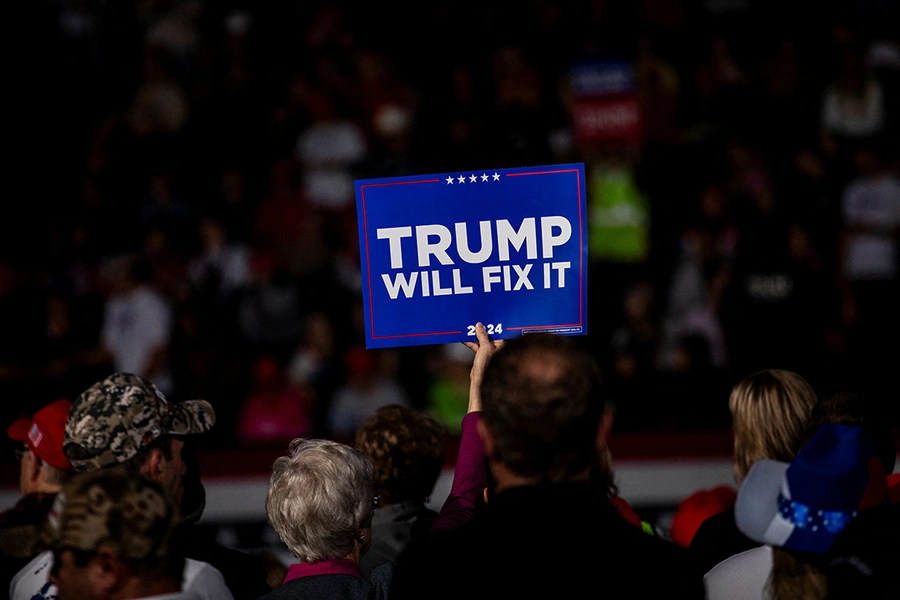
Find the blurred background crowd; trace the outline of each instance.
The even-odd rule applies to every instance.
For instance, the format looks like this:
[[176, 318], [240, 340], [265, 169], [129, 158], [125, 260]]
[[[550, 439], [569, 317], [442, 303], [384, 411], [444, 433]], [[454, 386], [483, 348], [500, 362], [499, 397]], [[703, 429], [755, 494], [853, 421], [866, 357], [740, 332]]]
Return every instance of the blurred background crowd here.
[[222, 447], [278, 445], [307, 434], [350, 441], [358, 424], [383, 404], [402, 403], [432, 413], [453, 433], [465, 412], [471, 352], [461, 345], [366, 350], [364, 344], [354, 179], [577, 162], [585, 163], [590, 231], [588, 346], [602, 365], [619, 432], [729, 429], [728, 392], [734, 383], [759, 368], [796, 370], [823, 393], [847, 387], [877, 396], [899, 416], [900, 385], [893, 371], [900, 362], [900, 4], [886, 0], [781, 2], [744, 0], [550, 0], [416, 3], [42, 0], [28, 3], [28, 42], [22, 49], [16, 93], [25, 106], [13, 119], [29, 133], [13, 151], [24, 165], [9, 175], [23, 186], [10, 187], [0, 243], [0, 389], [2, 426], [56, 399], [73, 397], [114, 370], [145, 374], [172, 400], [208, 398], [218, 415], [207, 444]]

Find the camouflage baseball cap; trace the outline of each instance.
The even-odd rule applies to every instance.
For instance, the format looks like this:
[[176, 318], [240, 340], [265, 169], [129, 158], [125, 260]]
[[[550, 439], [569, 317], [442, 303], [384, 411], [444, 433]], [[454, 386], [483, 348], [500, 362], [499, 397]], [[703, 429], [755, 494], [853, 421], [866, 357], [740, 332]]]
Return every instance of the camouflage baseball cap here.
[[91, 551], [108, 548], [124, 559], [143, 561], [163, 559], [178, 551], [184, 523], [177, 507], [158, 483], [139, 475], [129, 475], [117, 470], [104, 470], [76, 474], [57, 497], [47, 519], [44, 534], [49, 548]]
[[126, 462], [148, 447], [153, 441], [164, 435], [183, 435], [204, 433], [211, 429], [215, 421], [215, 412], [206, 400], [190, 400], [176, 403], [168, 402], [160, 391], [148, 380], [131, 373], [115, 373], [84, 391], [74, 402], [66, 423], [63, 450], [75, 469], [80, 472], [101, 469]]

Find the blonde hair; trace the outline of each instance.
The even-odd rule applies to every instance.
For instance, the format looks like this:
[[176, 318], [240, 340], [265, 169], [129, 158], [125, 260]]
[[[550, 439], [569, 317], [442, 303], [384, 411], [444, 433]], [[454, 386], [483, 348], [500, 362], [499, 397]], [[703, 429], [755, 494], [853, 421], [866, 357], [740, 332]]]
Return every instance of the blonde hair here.
[[827, 579], [825, 574], [818, 568], [798, 559], [788, 551], [780, 548], [772, 548], [773, 562], [767, 585], [770, 596], [773, 600], [824, 600], [828, 593]]
[[812, 410], [817, 401], [816, 393], [808, 381], [795, 372], [776, 369], [766, 369], [755, 373], [738, 382], [732, 389], [729, 400], [729, 407], [732, 415], [734, 438], [734, 478], [739, 485], [754, 462], [762, 458], [766, 458], [788, 462], [792, 460], [803, 443], [806, 426]]

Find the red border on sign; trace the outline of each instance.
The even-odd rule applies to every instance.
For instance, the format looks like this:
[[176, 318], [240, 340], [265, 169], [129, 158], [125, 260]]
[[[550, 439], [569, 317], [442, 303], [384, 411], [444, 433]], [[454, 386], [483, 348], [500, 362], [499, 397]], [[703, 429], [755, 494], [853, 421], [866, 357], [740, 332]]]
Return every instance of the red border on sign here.
[[[584, 257], [584, 251], [579, 251], [579, 322], [571, 324], [563, 324], [536, 326], [527, 326], [507, 327], [511, 330], [534, 329], [547, 329], [555, 327], [583, 327], [583, 304], [584, 296], [583, 281], [584, 267], [583, 263]], [[583, 225], [582, 220], [580, 171], [577, 169], [563, 169], [559, 170], [532, 172], [516, 173], [506, 174], [511, 177], [518, 176], [538, 175], [575, 172], [577, 187], [576, 192], [579, 223], [579, 243], [583, 246]]]
[[[360, 187], [365, 239], [366, 267], [366, 274], [369, 292], [369, 320], [372, 339], [391, 339], [437, 335], [448, 335], [461, 333], [461, 331], [448, 331], [413, 333], [393, 335], [376, 335], [374, 329], [374, 311], [372, 303], [372, 291], [367, 218], [365, 192], [367, 187], [385, 187], [397, 185], [411, 185], [425, 183], [439, 183], [441, 179], [422, 179], [424, 180], [367, 184], [362, 184]], [[504, 173], [504, 176], [510, 177], [570, 173], [576, 173], [576, 193], [579, 224], [579, 244], [583, 246], [584, 225], [582, 221], [580, 170], [576, 169], [560, 169], [555, 170], [515, 173]], [[526, 326], [506, 327], [510, 330], [537, 329], [547, 329], [557, 327], [583, 327], [584, 316], [584, 283], [583, 279], [584, 271], [584, 251], [579, 251], [579, 323], [532, 326]]]

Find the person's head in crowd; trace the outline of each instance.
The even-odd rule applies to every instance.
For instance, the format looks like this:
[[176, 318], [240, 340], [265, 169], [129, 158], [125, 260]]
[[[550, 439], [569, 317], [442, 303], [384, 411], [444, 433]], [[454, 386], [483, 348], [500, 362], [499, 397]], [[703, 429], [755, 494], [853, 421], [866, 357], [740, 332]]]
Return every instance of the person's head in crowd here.
[[56, 512], [48, 519], [46, 533], [48, 544], [55, 556], [49, 581], [57, 586], [59, 600], [125, 600], [180, 592], [185, 561], [182, 542], [183, 528], [179, 510], [168, 493], [156, 482], [145, 477], [118, 471], [103, 470], [76, 474], [57, 498]]
[[[892, 570], [900, 561], [900, 505], [888, 502], [863, 510], [836, 536], [823, 569], [827, 583], [828, 600], [842, 600], [852, 598], [862, 598], [882, 600], [900, 597], [900, 579], [896, 578]], [[874, 401], [871, 396], [849, 391], [837, 391], [822, 397], [812, 411], [808, 432], [811, 439], [824, 423], [858, 426], [867, 434], [886, 474], [892, 473], [896, 462], [897, 446], [893, 436], [892, 423], [885, 413], [884, 405]], [[776, 564], [790, 562], [791, 558], [776, 550], [774, 557]]]
[[588, 479], [599, 449], [605, 445], [609, 421], [605, 419], [599, 368], [588, 352], [574, 338], [544, 333], [535, 333], [508, 340], [494, 355], [486, 367], [481, 388], [482, 418], [478, 425], [498, 492], [507, 487], [545, 482], [557, 482]]
[[287, 455], [275, 460], [266, 499], [266, 512], [270, 523], [290, 551], [303, 563], [310, 564], [329, 560], [350, 559], [357, 562], [372, 544], [371, 525], [375, 507], [372, 463], [363, 453], [349, 446], [331, 440], [298, 438], [291, 442]]
[[9, 438], [17, 443], [16, 452], [19, 465], [19, 484], [21, 495], [14, 506], [0, 512], [0, 587], [8, 587], [13, 574], [46, 549], [44, 540], [40, 533], [47, 516], [52, 509], [54, 500], [72, 474], [72, 468], [62, 451], [65, 423], [72, 402], [62, 398], [43, 407], [30, 416], [18, 419], [11, 424], [7, 431]]
[[211, 429], [215, 421], [215, 412], [206, 400], [191, 400], [180, 402], [171, 402], [148, 380], [131, 373], [115, 373], [85, 390], [74, 402], [66, 423], [64, 451], [76, 471], [92, 471], [118, 467], [129, 473], [145, 475], [161, 483], [166, 491], [176, 502], [180, 502], [184, 489], [183, 477], [186, 471], [186, 463], [182, 454], [187, 436], [204, 433]]
[[836, 391], [822, 396], [811, 411], [804, 440], [807, 441], [813, 438], [821, 426], [827, 423], [858, 426], [864, 430], [877, 453], [886, 474], [892, 473], [895, 467], [897, 452], [897, 446], [893, 434], [893, 425], [886, 412], [884, 404], [877, 402], [871, 397], [858, 392], [844, 391]]
[[822, 425], [791, 461], [761, 459], [752, 466], [739, 490], [735, 510], [735, 519], [739, 529], [752, 540], [773, 546], [773, 564], [769, 582], [771, 598], [820, 600], [827, 595], [827, 579], [825, 571], [828, 555], [838, 536], [861, 512], [884, 503], [887, 497], [886, 475], [877, 451], [862, 427], [827, 423]]
[[401, 405], [389, 405], [380, 408], [358, 428], [355, 437], [354, 447], [367, 456], [373, 464], [375, 493], [380, 497], [380, 507], [407, 501], [424, 502], [430, 496], [439, 477], [445, 461], [444, 428], [432, 417], [418, 410]]
[[12, 441], [21, 442], [22, 446], [17, 452], [20, 456], [20, 490], [23, 496], [36, 493], [57, 493], [67, 481], [73, 470], [72, 466], [63, 452], [63, 444], [66, 420], [72, 405], [69, 400], [61, 399], [51, 403], [36, 411], [32, 417], [24, 417], [17, 420], [8, 427], [7, 434]]
[[749, 375], [733, 386], [729, 400], [734, 438], [734, 474], [736, 483], [740, 485], [752, 464], [762, 458], [790, 461], [802, 445], [809, 416], [818, 398], [811, 384], [800, 375], [792, 371], [779, 369], [765, 369]]

